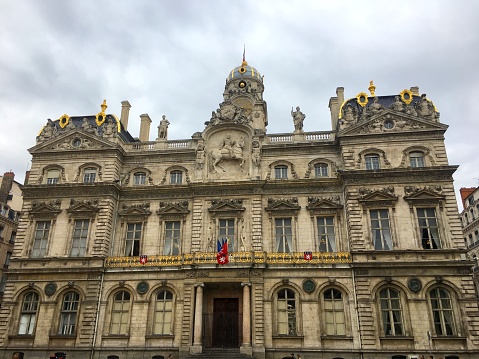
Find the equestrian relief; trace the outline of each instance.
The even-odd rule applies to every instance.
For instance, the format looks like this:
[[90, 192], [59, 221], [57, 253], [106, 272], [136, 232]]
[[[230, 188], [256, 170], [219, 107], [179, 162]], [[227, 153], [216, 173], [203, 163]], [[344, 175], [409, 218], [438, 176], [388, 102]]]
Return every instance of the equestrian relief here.
[[211, 150], [209, 154], [210, 172], [218, 172], [218, 167], [224, 172], [226, 172], [225, 168], [220, 164], [223, 161], [238, 161], [241, 171], [243, 171], [244, 160], [243, 153], [245, 142], [244, 136], [241, 135], [237, 140], [233, 140], [229, 133], [221, 142], [219, 148], [215, 148]]

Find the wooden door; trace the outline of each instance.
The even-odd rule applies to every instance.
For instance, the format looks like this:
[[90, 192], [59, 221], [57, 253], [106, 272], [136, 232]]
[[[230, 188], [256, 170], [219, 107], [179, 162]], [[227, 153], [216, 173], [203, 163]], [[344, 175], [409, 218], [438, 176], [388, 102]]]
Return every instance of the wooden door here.
[[238, 325], [239, 321], [238, 298], [215, 298], [214, 301], [213, 330], [213, 347], [238, 347]]

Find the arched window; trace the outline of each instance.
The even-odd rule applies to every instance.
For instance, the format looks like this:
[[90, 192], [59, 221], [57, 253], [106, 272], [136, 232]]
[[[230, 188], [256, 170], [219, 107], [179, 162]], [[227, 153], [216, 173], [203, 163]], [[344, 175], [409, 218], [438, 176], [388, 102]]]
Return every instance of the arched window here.
[[283, 335], [297, 335], [297, 324], [296, 320], [297, 314], [296, 310], [297, 310], [295, 295], [294, 291], [290, 289], [280, 289], [277, 295], [277, 299], [278, 319], [277, 321], [278, 325], [278, 334]]
[[424, 167], [425, 165], [424, 157], [424, 153], [420, 152], [410, 152], [409, 155], [410, 162], [410, 166], [413, 168], [417, 168]]
[[33, 335], [35, 327], [36, 321], [36, 317], [39, 305], [39, 295], [35, 292], [29, 292], [25, 294], [23, 301], [21, 312], [19, 329], [18, 334], [23, 335]]
[[156, 298], [154, 310], [153, 334], [169, 334], [167, 335], [173, 334], [173, 295], [170, 291], [162, 290], [157, 293]]
[[375, 154], [367, 154], [369, 155], [365, 155], [365, 166], [366, 170], [379, 170], [380, 168], [380, 160], [379, 155]]
[[111, 315], [111, 323], [110, 334], [115, 335], [124, 335], [128, 334], [129, 321], [130, 311], [130, 294], [126, 291], [118, 291], [114, 296]]
[[379, 296], [381, 315], [382, 320], [383, 334], [386, 336], [400, 336], [404, 335], [404, 328], [402, 311], [401, 306], [400, 295], [398, 291], [392, 288], [385, 288], [380, 291]]
[[182, 171], [178, 170], [175, 170], [170, 172], [170, 184], [182, 184]]
[[449, 291], [444, 288], [438, 287], [432, 289], [429, 294], [433, 320], [435, 333], [438, 336], [451, 336], [456, 335], [456, 331], [451, 295]]
[[146, 183], [146, 173], [144, 172], [135, 172], [133, 176], [133, 185], [137, 186], [138, 185], [145, 185]]
[[325, 322], [325, 335], [345, 335], [345, 323], [344, 306], [343, 299], [341, 291], [334, 288], [328, 288], [323, 295], [323, 302]]
[[80, 297], [77, 292], [72, 291], [66, 293], [63, 298], [60, 318], [59, 335], [73, 335], [76, 333], [76, 329], [77, 315], [79, 307], [79, 301]]
[[275, 170], [275, 179], [287, 179], [288, 177], [288, 167], [285, 165], [279, 165], [274, 168]]
[[318, 177], [328, 177], [328, 165], [325, 163], [318, 163], [314, 165], [315, 172], [315, 176]]

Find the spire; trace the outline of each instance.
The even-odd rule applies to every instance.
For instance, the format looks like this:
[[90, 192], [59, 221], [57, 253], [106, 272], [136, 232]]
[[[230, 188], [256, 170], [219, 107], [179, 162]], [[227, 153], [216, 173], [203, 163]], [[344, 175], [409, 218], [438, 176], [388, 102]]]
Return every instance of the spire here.
[[248, 64], [245, 59], [245, 43], [244, 45], [244, 49], [243, 53], [242, 66], [247, 66]]
[[375, 91], [376, 87], [373, 83], [373, 80], [370, 81], [370, 87], [369, 85], [368, 89], [370, 92], [371, 96], [375, 96]]

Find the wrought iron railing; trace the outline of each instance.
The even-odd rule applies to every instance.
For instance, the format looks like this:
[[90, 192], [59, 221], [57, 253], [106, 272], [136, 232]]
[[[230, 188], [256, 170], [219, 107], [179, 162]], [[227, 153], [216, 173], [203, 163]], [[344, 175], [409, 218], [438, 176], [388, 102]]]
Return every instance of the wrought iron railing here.
[[[350, 253], [346, 252], [313, 252], [311, 260], [306, 260], [303, 252], [288, 253], [256, 252], [235, 252], [229, 254], [229, 264], [260, 264], [297, 265], [320, 264], [345, 263], [351, 263], [351, 258]], [[142, 262], [140, 256], [117, 257], [110, 257], [106, 259], [106, 267], [112, 268], [127, 267], [170, 267], [188, 265], [217, 264], [216, 253], [197, 252], [174, 256], [147, 256]]]

